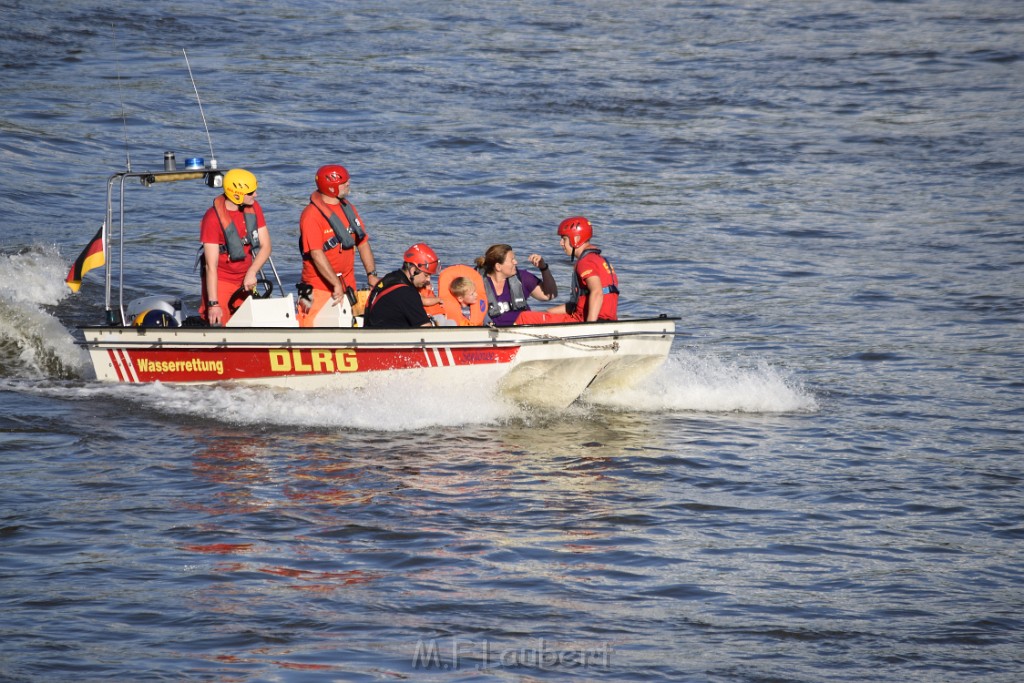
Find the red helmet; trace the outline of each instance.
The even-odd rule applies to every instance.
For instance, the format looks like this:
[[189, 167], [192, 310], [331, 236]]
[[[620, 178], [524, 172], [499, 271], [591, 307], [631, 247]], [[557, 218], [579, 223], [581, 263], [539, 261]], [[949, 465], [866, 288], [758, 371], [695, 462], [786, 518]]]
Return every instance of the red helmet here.
[[432, 275], [437, 273], [439, 264], [439, 260], [434, 250], [425, 243], [418, 243], [408, 248], [404, 255], [404, 262], [414, 265], [419, 270]]
[[579, 216], [563, 219], [558, 228], [558, 235], [568, 237], [571, 247], [575, 249], [581, 245], [587, 243], [591, 238], [593, 234], [593, 230], [591, 224], [587, 218]]
[[315, 179], [318, 190], [323, 194], [333, 197], [339, 196], [340, 186], [348, 182], [350, 177], [346, 168], [340, 165], [323, 165], [316, 173]]

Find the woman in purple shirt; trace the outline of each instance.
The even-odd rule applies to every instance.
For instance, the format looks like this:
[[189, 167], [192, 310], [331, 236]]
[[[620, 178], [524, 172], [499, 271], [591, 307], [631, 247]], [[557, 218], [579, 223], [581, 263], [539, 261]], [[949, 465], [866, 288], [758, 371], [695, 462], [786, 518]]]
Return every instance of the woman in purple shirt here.
[[475, 262], [483, 277], [488, 306], [488, 313], [495, 326], [510, 326], [515, 324], [524, 311], [529, 311], [527, 300], [530, 296], [541, 301], [549, 301], [557, 296], [557, 286], [547, 264], [539, 254], [530, 254], [529, 261], [542, 272], [540, 279], [527, 270], [519, 269], [517, 260], [511, 246], [506, 244], [497, 244], [489, 247], [483, 257], [478, 257]]

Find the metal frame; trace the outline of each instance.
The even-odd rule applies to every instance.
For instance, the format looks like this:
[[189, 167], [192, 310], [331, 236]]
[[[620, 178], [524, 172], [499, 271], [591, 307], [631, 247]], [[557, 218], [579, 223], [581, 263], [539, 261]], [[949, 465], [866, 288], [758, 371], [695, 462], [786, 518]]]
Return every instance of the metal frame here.
[[118, 227], [118, 293], [117, 310], [121, 326], [127, 326], [123, 296], [123, 279], [125, 195], [125, 181], [130, 178], [137, 178], [143, 186], [148, 187], [155, 183], [205, 179], [208, 186], [214, 187], [215, 178], [222, 176], [225, 171], [217, 169], [131, 172], [125, 171], [113, 174], [108, 178], [107, 185], [106, 218], [105, 222], [107, 235], [104, 245], [104, 257], [107, 265], [105, 277], [105, 303], [108, 325], [113, 326], [119, 324], [112, 305], [112, 285], [113, 271], [111, 255], [111, 244], [114, 232], [113, 192], [115, 183], [119, 184], [117, 229]]

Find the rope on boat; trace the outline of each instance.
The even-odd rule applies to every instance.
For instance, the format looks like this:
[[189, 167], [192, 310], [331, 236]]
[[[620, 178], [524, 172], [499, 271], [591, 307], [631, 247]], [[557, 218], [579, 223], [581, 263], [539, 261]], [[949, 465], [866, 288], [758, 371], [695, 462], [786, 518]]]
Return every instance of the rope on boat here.
[[[619, 347], [619, 342], [615, 341], [605, 344], [594, 344], [573, 340], [563, 337], [547, 334], [535, 334], [527, 332], [521, 328], [516, 328], [516, 334], [529, 337], [546, 342], [550, 341], [562, 343], [568, 346], [588, 350], [607, 350], [618, 351]], [[503, 331], [503, 329], [496, 326], [491, 322], [487, 327], [496, 331]]]

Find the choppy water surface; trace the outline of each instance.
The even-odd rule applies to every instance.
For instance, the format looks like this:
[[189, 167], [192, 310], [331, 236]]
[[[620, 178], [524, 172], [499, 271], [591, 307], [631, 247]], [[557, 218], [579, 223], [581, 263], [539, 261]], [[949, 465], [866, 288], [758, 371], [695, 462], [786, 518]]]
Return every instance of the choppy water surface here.
[[[335, 3], [149, 3], [117, 11], [85, 2], [3, 5], [0, 212], [0, 680], [256, 680], [1017, 681], [1023, 676], [1022, 469], [1022, 122], [1024, 15], [1016, 2], [691, 2], [414, 3], [395, 0], [352, 9]], [[441, 387], [403, 384], [344, 395], [236, 388], [97, 385], [76, 342], [75, 326], [103, 320], [102, 270], [89, 275], [79, 295], [67, 293], [62, 277], [103, 217], [106, 176], [125, 167], [157, 168], [170, 148], [181, 158], [211, 155], [181, 49], [187, 48], [219, 163], [256, 171], [283, 281], [297, 281], [296, 225], [317, 165], [345, 163], [382, 268], [393, 268], [406, 245], [425, 239], [450, 263], [467, 262], [495, 241], [547, 255], [564, 290], [570, 270], [552, 234], [561, 217], [585, 213], [622, 278], [624, 315], [676, 314], [683, 332], [662, 372], [636, 391], [551, 414], [523, 410], [481, 386]], [[193, 262], [198, 220], [211, 194], [202, 188], [130, 188], [130, 293], [171, 293], [198, 301]]]

